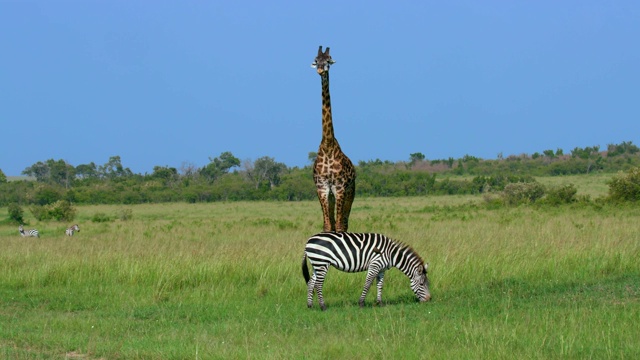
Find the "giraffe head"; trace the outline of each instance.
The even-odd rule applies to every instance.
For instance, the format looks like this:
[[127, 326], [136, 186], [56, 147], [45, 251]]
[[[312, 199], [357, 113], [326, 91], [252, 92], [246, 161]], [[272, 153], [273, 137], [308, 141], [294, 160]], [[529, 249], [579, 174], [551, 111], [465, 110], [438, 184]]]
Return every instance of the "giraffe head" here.
[[328, 46], [323, 54], [322, 50], [322, 46], [320, 46], [318, 50], [318, 54], [314, 60], [311, 66], [317, 69], [318, 74], [322, 75], [323, 73], [328, 71], [330, 66], [336, 62], [331, 58], [329, 53], [330, 49]]

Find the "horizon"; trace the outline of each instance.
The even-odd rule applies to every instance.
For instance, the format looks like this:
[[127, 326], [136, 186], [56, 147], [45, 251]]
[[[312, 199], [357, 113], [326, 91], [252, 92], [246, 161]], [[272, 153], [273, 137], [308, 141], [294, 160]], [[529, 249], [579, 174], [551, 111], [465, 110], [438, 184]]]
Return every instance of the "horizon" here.
[[[522, 152], [505, 155], [500, 153], [494, 158], [484, 158], [475, 156], [472, 154], [466, 154], [462, 157], [455, 158], [451, 157], [432, 159], [426, 157], [419, 161], [428, 162], [448, 160], [452, 158], [456, 161], [460, 160], [467, 156], [475, 157], [481, 161], [505, 161], [512, 157], [534, 159], [535, 153], [544, 158], [543, 150], [552, 150], [558, 158], [565, 157], [572, 157], [572, 151], [577, 148], [584, 149], [580, 147], [574, 147], [567, 151], [561, 148], [540, 150], [533, 153], [526, 153]], [[411, 162], [410, 155], [407, 159], [394, 161], [387, 159], [379, 159], [357, 160], [354, 162], [354, 166], [360, 166], [361, 161], [365, 162], [380, 161], [385, 162], [389, 161], [395, 164]], [[36, 180], [34, 176], [24, 175], [21, 171], [20, 175], [9, 175], [5, 174], [9, 180], [24, 179], [24, 178]], [[133, 174], [140, 175], [151, 175], [153, 171], [143, 173], [137, 172], [131, 169], [121, 160], [123, 168], [129, 168]], [[595, 144], [590, 147], [599, 146], [598, 154], [606, 154], [608, 151], [606, 145], [605, 147]], [[302, 168], [313, 165], [309, 162], [301, 166], [296, 165], [292, 166], [285, 164], [289, 169], [298, 168]], [[178, 172], [178, 174], [182, 174], [182, 169], [178, 167], [157, 164], [156, 166], [175, 168]], [[243, 166], [241, 165], [232, 167], [228, 170], [239, 171], [243, 171]], [[107, 163], [96, 163], [94, 160], [94, 164], [98, 167]], [[609, 145], [619, 145], [626, 141], [608, 144]], [[75, 167], [86, 164], [73, 164], [67, 163]], [[631, 140], [626, 143], [636, 145]], [[557, 155], [557, 151], [562, 151], [562, 155]], [[52, 159], [56, 161], [65, 159]], [[50, 159], [40, 161], [45, 162]], [[35, 164], [32, 164], [24, 168], [26, 168]], [[203, 168], [198, 166], [198, 169]]]

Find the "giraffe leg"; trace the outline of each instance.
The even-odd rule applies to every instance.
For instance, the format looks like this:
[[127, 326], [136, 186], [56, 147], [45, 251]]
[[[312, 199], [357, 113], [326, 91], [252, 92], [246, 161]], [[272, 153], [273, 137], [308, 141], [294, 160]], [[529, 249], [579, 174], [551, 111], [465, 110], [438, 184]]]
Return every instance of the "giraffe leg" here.
[[337, 204], [336, 209], [337, 210], [336, 217], [337, 217], [336, 230], [338, 232], [348, 232], [348, 222], [353, 201], [355, 197], [355, 180], [351, 184], [345, 187], [339, 199], [340, 201], [336, 200]]
[[336, 216], [337, 220], [335, 230], [337, 232], [346, 232], [348, 226], [345, 226], [344, 205], [344, 194], [340, 193], [336, 196]]
[[328, 213], [329, 215], [330, 229], [326, 231], [336, 231], [336, 222], [335, 213], [336, 203], [336, 199], [333, 193], [331, 191], [328, 196]]
[[334, 216], [335, 200], [331, 192], [322, 187], [318, 187], [317, 190], [319, 200], [322, 208], [324, 225], [323, 226], [323, 231], [327, 232], [331, 231], [335, 231], [335, 218]]

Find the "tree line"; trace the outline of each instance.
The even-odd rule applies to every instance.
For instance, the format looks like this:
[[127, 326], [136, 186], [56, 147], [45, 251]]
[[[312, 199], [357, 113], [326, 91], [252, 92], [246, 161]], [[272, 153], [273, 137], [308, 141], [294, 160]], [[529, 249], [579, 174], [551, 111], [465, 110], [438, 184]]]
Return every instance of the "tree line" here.
[[[289, 167], [268, 156], [242, 162], [230, 152], [223, 152], [218, 157], [210, 158], [208, 164], [200, 168], [193, 165], [184, 165], [179, 169], [167, 166], [155, 166], [151, 174], [136, 174], [123, 165], [120, 156], [113, 156], [103, 165], [92, 163], [74, 166], [61, 159], [40, 161], [24, 169], [23, 173], [36, 180], [8, 181], [0, 168], [0, 207], [11, 204], [44, 206], [62, 201], [79, 204], [125, 204], [175, 202], [194, 202], [270, 200], [293, 201], [316, 199], [311, 166]], [[451, 158], [430, 160], [422, 153], [411, 153], [408, 160], [395, 162], [378, 160], [361, 161], [356, 165], [357, 177], [357, 196], [407, 196], [445, 194], [474, 194], [492, 191], [502, 191], [510, 183], [533, 183], [535, 176], [551, 176], [621, 171], [640, 166], [640, 149], [630, 141], [608, 145], [604, 151], [598, 146], [575, 148], [567, 155], [560, 149], [504, 157], [499, 153], [496, 159], [487, 160], [468, 155], [457, 159]], [[310, 152], [310, 165], [317, 154]]]

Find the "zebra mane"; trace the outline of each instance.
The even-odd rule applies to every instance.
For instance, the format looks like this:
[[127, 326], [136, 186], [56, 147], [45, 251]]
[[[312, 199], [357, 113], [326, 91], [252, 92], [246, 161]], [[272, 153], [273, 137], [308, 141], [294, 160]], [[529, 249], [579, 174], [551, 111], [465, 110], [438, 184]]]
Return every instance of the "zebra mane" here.
[[406, 251], [413, 258], [417, 259], [420, 263], [422, 265], [424, 264], [424, 260], [421, 257], [415, 250], [413, 247], [403, 242], [394, 239], [388, 238], [392, 241], [391, 242], [398, 246], [398, 251], [404, 252]]

